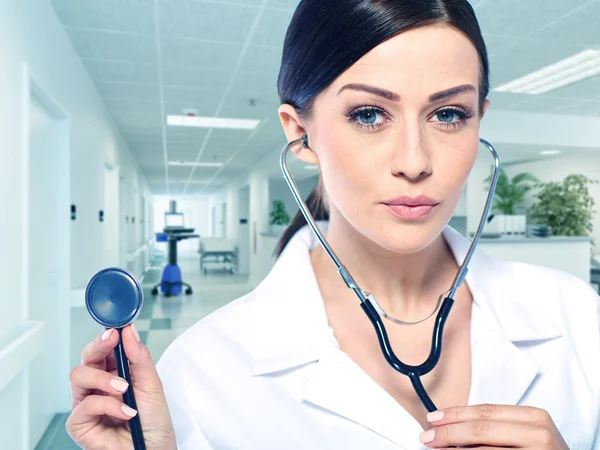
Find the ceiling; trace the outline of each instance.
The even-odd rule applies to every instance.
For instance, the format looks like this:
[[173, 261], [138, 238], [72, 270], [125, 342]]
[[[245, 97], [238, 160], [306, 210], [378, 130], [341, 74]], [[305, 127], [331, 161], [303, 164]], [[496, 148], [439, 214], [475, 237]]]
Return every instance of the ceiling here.
[[[271, 154], [277, 171], [278, 153], [285, 140], [277, 114], [279, 103], [276, 84], [285, 33], [298, 0], [50, 0], [69, 37], [126, 140], [155, 194], [210, 194], [244, 173], [261, 159]], [[493, 87], [521, 76], [587, 48], [600, 48], [600, 0], [472, 0], [490, 53]], [[492, 109], [558, 113], [600, 117], [600, 75], [539, 96], [491, 92]], [[165, 127], [166, 114], [181, 114], [184, 108], [194, 108], [203, 116], [257, 119], [263, 122], [253, 131]], [[196, 168], [167, 166], [166, 161], [224, 162], [222, 168]]]

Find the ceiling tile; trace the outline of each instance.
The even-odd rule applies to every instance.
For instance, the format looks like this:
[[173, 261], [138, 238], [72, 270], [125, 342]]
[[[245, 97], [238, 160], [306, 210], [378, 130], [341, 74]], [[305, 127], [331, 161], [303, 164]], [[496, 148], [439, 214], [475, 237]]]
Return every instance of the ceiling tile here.
[[158, 82], [156, 66], [153, 64], [135, 63], [123, 61], [121, 62], [116, 62], [97, 60], [83, 59], [83, 62], [91, 77], [96, 81], [120, 82], [150, 84], [157, 85]]
[[169, 111], [173, 108], [178, 108], [175, 113], [181, 114], [180, 106], [183, 108], [193, 108], [198, 110], [198, 114], [204, 116], [210, 116], [214, 115], [219, 104], [224, 91], [215, 89], [212, 90], [208, 87], [192, 87], [188, 88], [180, 87], [164, 87], [165, 104], [169, 105]]
[[242, 43], [246, 40], [257, 12], [256, 8], [241, 8], [237, 5], [222, 3], [209, 3], [184, 0], [169, 0], [168, 4], [164, 5], [160, 9], [161, 32], [164, 36], [227, 42]]
[[546, 113], [554, 109], [573, 104], [573, 100], [546, 97], [544, 96], [532, 96], [527, 100], [508, 107], [505, 109], [513, 110]]
[[68, 26], [74, 26], [82, 28], [90, 28], [112, 30], [130, 33], [141, 33], [153, 35], [154, 31], [154, 23], [153, 0], [51, 0], [50, 2], [62, 23]]
[[252, 45], [256, 45], [274, 47], [278, 49], [282, 49], [285, 36], [293, 15], [293, 10], [266, 10], [260, 20], [251, 42]]
[[152, 64], [156, 63], [155, 39], [151, 36], [116, 34], [98, 31], [85, 31], [81, 30], [67, 29], [67, 32], [76, 50], [81, 58], [87, 58], [104, 59], [133, 62], [151, 63]]
[[589, 2], [589, 0], [552, 1], [545, 0], [496, 0], [484, 2], [477, 7], [477, 14], [481, 29], [490, 34], [520, 38], [559, 19], [566, 14]]
[[249, 46], [240, 66], [241, 71], [265, 72], [272, 73], [278, 73], [281, 65], [282, 50], [278, 48], [273, 48]]
[[170, 65], [196, 67], [204, 67], [230, 73], [235, 67], [243, 46], [238, 44], [212, 43], [181, 39], [169, 38], [167, 37], [162, 39], [162, 63], [166, 65]]
[[297, 7], [300, 2], [299, 0], [268, 0], [267, 7], [267, 8], [284, 9], [292, 11], [294, 11]]
[[163, 81], [166, 86], [201, 88], [209, 90], [220, 89], [225, 89], [232, 74], [227, 71], [221, 71], [209, 68], [199, 68], [176, 66], [163, 65]]
[[97, 82], [96, 85], [101, 94], [106, 98], [112, 98], [129, 99], [137, 101], [146, 99], [159, 98], [159, 91], [157, 86], [149, 86], [130, 83]]
[[[594, 2], [582, 8], [563, 18], [559, 21], [535, 33], [531, 38], [540, 41], [553, 41], [560, 40], [567, 43], [575, 49], [580, 50], [591, 48], [600, 43], [600, 2]], [[547, 4], [563, 4], [572, 7], [574, 2], [558, 2], [554, 1]], [[595, 18], [595, 20], [590, 20], [590, 18]]]

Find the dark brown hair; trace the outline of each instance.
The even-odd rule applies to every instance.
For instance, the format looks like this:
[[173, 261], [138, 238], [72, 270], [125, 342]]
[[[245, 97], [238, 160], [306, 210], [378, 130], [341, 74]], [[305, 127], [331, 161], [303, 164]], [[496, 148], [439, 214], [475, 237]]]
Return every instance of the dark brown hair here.
[[[480, 106], [482, 106], [489, 92], [489, 62], [486, 48], [474, 10], [467, 0], [302, 0], [295, 11], [285, 37], [281, 66], [278, 79], [278, 91], [281, 103], [291, 104], [303, 119], [309, 119], [315, 98], [339, 76], [371, 50], [399, 33], [416, 27], [439, 23], [445, 23], [459, 30], [473, 43], [480, 57]], [[316, 220], [329, 220], [329, 212], [324, 200], [323, 185], [319, 182], [306, 200], [308, 207]], [[307, 223], [299, 210], [278, 243], [275, 253], [279, 255], [296, 232]]]

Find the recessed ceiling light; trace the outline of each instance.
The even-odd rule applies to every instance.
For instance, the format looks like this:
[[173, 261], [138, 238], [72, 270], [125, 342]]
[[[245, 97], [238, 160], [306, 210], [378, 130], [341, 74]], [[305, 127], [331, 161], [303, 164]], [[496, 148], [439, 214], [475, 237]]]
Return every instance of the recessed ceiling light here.
[[503, 92], [520, 93], [534, 95], [538, 95], [551, 91], [596, 75], [600, 73], [600, 50], [594, 50], [590, 49], [584, 51], [534, 72], [493, 89], [494, 91]]
[[560, 150], [546, 150], [544, 151], [540, 151], [540, 154], [543, 155], [556, 155], [562, 153]]
[[224, 166], [222, 162], [201, 162], [179, 161], [169, 161], [168, 164], [170, 166], [174, 166], [197, 167], [220, 167]]
[[207, 128], [216, 128], [239, 129], [252, 130], [256, 128], [260, 122], [260, 120], [239, 119], [232, 118], [200, 117], [180, 115], [167, 115], [167, 125], [172, 126], [194, 127]]
[[306, 164], [305, 169], [310, 170], [318, 170], [319, 168], [319, 166], [317, 165], [307, 165]]

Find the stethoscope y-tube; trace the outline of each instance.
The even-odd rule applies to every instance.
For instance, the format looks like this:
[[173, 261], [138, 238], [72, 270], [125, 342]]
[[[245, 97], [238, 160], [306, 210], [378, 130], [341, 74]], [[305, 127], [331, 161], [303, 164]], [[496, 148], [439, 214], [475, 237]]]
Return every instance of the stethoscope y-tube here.
[[[500, 159], [493, 145], [484, 139], [479, 140], [488, 149], [494, 158], [494, 168], [490, 187], [482, 215], [476, 232], [450, 289], [439, 297], [435, 310], [427, 317], [415, 322], [407, 322], [396, 318], [386, 313], [372, 294], [360, 289], [348, 271], [343, 265], [319, 229], [300, 193], [289, 171], [286, 159], [288, 151], [294, 146], [301, 144], [308, 148], [308, 138], [305, 134], [301, 139], [290, 142], [283, 148], [280, 158], [280, 165], [285, 179], [300, 209], [308, 224], [326, 252], [337, 268], [338, 272], [348, 287], [353, 290], [359, 299], [363, 310], [374, 327], [383, 355], [390, 366], [400, 373], [407, 376], [410, 380], [416, 393], [428, 412], [438, 410], [427, 393], [421, 381], [421, 377], [432, 371], [438, 363], [441, 356], [444, 326], [454, 303], [454, 295], [464, 280], [468, 271], [468, 265], [479, 241], [490, 210], [500, 171]], [[422, 364], [415, 366], [404, 364], [395, 354], [390, 344], [386, 328], [383, 322], [382, 317], [401, 325], [411, 325], [423, 322], [434, 315], [437, 310], [432, 337], [432, 344], [428, 358]]]

